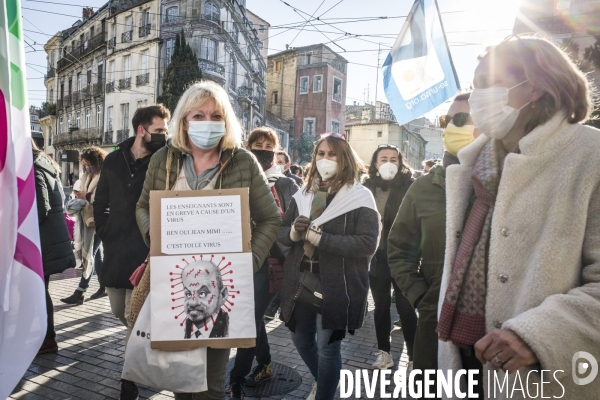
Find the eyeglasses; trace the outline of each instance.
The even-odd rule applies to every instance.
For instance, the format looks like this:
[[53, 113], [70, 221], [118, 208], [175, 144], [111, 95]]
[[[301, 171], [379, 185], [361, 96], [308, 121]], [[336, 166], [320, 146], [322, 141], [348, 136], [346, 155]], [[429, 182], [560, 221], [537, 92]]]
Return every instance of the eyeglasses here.
[[440, 127], [445, 129], [451, 121], [455, 126], [460, 127], [464, 126], [471, 114], [463, 112], [459, 112], [452, 116], [448, 115], [443, 115], [439, 117], [439, 123]]
[[380, 144], [379, 146], [378, 144], [378, 149], [382, 149], [387, 148], [398, 150], [398, 146], [391, 144]]
[[344, 140], [346, 140], [346, 135], [342, 133], [334, 133], [330, 132], [328, 133], [324, 133], [319, 136], [321, 140], [327, 137], [332, 137]]

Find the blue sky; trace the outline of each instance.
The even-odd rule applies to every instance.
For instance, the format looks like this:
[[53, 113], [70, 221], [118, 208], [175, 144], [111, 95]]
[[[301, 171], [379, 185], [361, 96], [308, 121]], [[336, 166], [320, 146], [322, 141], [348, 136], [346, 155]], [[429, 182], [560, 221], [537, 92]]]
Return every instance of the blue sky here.
[[[286, 44], [296, 46], [332, 42], [327, 45], [350, 61], [348, 68], [346, 104], [375, 100], [378, 65], [381, 66], [400, 30], [413, 1], [407, 0], [285, 0], [247, 0], [247, 7], [271, 24], [269, 54], [284, 50]], [[511, 33], [519, 0], [438, 0], [444, 27], [461, 86], [466, 89], [470, 84], [477, 57], [487, 45], [497, 43]], [[28, 86], [30, 104], [38, 105], [46, 99], [43, 78], [46, 68], [46, 55], [42, 46], [54, 33], [72, 25], [81, 15], [83, 5], [97, 8], [107, 1], [104, 0], [21, 0], [24, 20], [23, 27], [25, 31]], [[382, 74], [379, 68], [377, 100], [386, 101], [382, 85]], [[443, 113], [449, 105], [443, 105], [427, 115], [431, 117]], [[322, 18], [321, 23], [303, 24], [311, 15]], [[48, 2], [69, 4], [49, 4]], [[351, 35], [364, 35], [357, 38]], [[372, 17], [370, 21], [363, 20]]]

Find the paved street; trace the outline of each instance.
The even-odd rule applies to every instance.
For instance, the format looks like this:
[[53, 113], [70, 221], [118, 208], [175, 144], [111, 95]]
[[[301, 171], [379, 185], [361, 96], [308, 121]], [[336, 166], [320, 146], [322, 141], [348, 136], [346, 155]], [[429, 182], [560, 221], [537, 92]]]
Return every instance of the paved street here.
[[[108, 297], [92, 301], [86, 301], [82, 306], [71, 306], [60, 303], [59, 299], [72, 294], [80, 280], [72, 268], [61, 275], [55, 275], [49, 287], [55, 307], [55, 321], [59, 350], [58, 354], [41, 355], [35, 359], [10, 398], [23, 400], [44, 399], [118, 399], [123, 358], [125, 329], [111, 313]], [[269, 340], [274, 361], [295, 369], [302, 377], [302, 384], [292, 393], [262, 399], [287, 399], [294, 400], [305, 399], [311, 389], [313, 378], [293, 347], [288, 329], [277, 319], [268, 324]], [[344, 369], [368, 369], [375, 358], [376, 342], [373, 320], [373, 303], [369, 298], [369, 312], [364, 327], [353, 336], [348, 334], [341, 347]], [[400, 368], [404, 368], [407, 360], [402, 334], [396, 330], [393, 334], [392, 352], [396, 362], [400, 359]], [[173, 397], [173, 393], [145, 387], [140, 389], [140, 399], [169, 399]], [[88, 296], [97, 291], [98, 283], [95, 275], [88, 290]], [[394, 310], [392, 320], [398, 319]]]

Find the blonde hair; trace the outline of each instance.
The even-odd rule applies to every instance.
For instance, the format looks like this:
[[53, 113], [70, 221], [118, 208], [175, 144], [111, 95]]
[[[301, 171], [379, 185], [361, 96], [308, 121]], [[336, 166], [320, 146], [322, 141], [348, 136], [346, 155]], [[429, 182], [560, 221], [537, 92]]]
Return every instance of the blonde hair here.
[[219, 85], [211, 81], [203, 81], [205, 80], [193, 84], [183, 93], [176, 107], [169, 125], [169, 132], [172, 136], [171, 146], [185, 153], [190, 153], [191, 149], [187, 132], [187, 123], [186, 118], [187, 114], [195, 108], [199, 107], [207, 101], [211, 99], [215, 101], [217, 109], [223, 114], [223, 119], [225, 123], [226, 133], [220, 142], [220, 150], [226, 150], [235, 148], [241, 146], [242, 129], [239, 121], [236, 116], [226, 91]]
[[536, 89], [540, 90], [544, 93], [535, 103], [535, 107], [531, 111], [532, 117], [525, 127], [526, 133], [538, 126], [542, 125], [555, 115], [560, 109], [566, 112], [568, 122], [573, 124], [587, 121], [593, 109], [592, 91], [590, 84], [585, 75], [573, 62], [568, 55], [553, 43], [545, 39], [532, 36], [514, 36], [495, 46], [488, 47], [485, 54], [479, 57], [479, 61], [487, 57], [493, 62], [500, 59], [506, 66], [507, 72], [519, 79], [526, 80]]

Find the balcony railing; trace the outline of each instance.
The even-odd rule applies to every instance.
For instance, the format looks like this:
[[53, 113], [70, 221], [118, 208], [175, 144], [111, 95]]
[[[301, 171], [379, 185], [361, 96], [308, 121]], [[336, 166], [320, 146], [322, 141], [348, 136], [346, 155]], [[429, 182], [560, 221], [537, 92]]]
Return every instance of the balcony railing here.
[[199, 68], [201, 69], [202, 73], [206, 73], [214, 75], [218, 75], [220, 77], [224, 79], [225, 71], [224, 66], [220, 64], [213, 61], [202, 59], [198, 59]]
[[60, 70], [75, 62], [78, 62], [79, 58], [102, 46], [106, 43], [106, 33], [107, 32], [103, 31], [78, 46], [72, 47], [70, 52], [68, 51], [64, 54], [62, 58], [58, 61], [57, 66], [57, 70]]
[[108, 40], [108, 49], [114, 49], [116, 45], [116, 37], [114, 37]]
[[106, 89], [105, 87], [106, 93], [110, 93], [115, 91], [115, 82], [113, 81], [111, 81], [106, 83]]
[[79, 103], [82, 99], [82, 95], [80, 91], [77, 91], [72, 93], [72, 103]]
[[151, 28], [151, 24], [147, 24], [143, 26], [140, 26], [139, 29], [139, 35], [140, 39], [142, 37], [148, 36], [150, 33]]
[[50, 68], [49, 70], [48, 68], [47, 74], [44, 75], [44, 82], [45, 82], [49, 79], [53, 77], [55, 77], [56, 73], [55, 68]]
[[149, 83], [149, 73], [146, 73], [136, 76], [136, 86], [140, 86], [145, 85]]
[[129, 89], [131, 86], [131, 78], [125, 78], [119, 80], [119, 85], [118, 89], [122, 90], [123, 89]]
[[130, 42], [132, 41], [133, 31], [132, 29], [131, 31], [123, 32], [122, 35], [122, 43]]
[[118, 130], [117, 133], [117, 143], [120, 143], [126, 140], [129, 136], [129, 129], [126, 129], [122, 130]]
[[253, 91], [252, 87], [242, 86], [237, 89], [238, 97], [245, 98], [250, 98], [252, 97]]
[[110, 131], [104, 132], [103, 143], [104, 144], [113, 144], [113, 132], [112, 130]]
[[72, 95], [68, 94], [63, 97], [63, 103], [64, 107], [67, 107], [71, 105], [71, 96]]
[[219, 13], [213, 13], [209, 14], [203, 14], [201, 19], [211, 21], [218, 23], [220, 22], [220, 17]]
[[100, 96], [103, 94], [104, 82], [101, 80], [97, 81], [99, 82], [93, 84], [92, 92], [93, 96]]
[[102, 139], [101, 134], [101, 129], [94, 127], [88, 128], [81, 128], [73, 129], [69, 132], [64, 132], [59, 134], [55, 136], [54, 143], [55, 146], [67, 144], [80, 143], [86, 143], [91, 144], [98, 143]]

